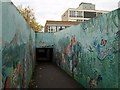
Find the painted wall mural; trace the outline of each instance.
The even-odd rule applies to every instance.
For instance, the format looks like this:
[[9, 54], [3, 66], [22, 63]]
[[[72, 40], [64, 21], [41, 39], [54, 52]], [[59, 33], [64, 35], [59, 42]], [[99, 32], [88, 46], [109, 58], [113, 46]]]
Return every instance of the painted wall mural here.
[[29, 82], [31, 78], [33, 70], [35, 66], [35, 34], [28, 25], [24, 19], [20, 14], [14, 5], [10, 2], [3, 2], [2, 5], [2, 88], [6, 89], [7, 88], [27, 88], [29, 84]]
[[79, 25], [70, 27], [62, 31], [55, 33], [54, 34], [56, 38], [55, 39], [54, 54], [55, 58], [54, 62], [56, 62], [59, 67], [60, 67], [64, 70], [75, 79], [85, 87], [90, 88], [118, 88], [120, 79], [119, 76], [119, 69], [118, 65], [120, 52], [120, 32], [118, 27], [120, 19], [120, 9], [119, 9], [95, 18], [94, 18], [89, 21], [84, 22]]
[[66, 29], [59, 32], [53, 33], [36, 33], [36, 36], [34, 33], [30, 28], [23, 18], [19, 13], [15, 6], [10, 2], [6, 2], [8, 3], [2, 3], [2, 20], [3, 18], [2, 27], [2, 37], [0, 37], [0, 47], [1, 45], [0, 51], [2, 52], [1, 56], [2, 60], [2, 88], [27, 88], [31, 77], [32, 76], [32, 72], [35, 66], [35, 47], [38, 48], [53, 48], [54, 52], [54, 58], [53, 62], [54, 62], [60, 67], [64, 70], [73, 78], [83, 85], [84, 87], [89, 88], [116, 88], [120, 87], [119, 85], [120, 77], [119, 67], [120, 43], [120, 32], [119, 28], [120, 16], [120, 9], [111, 12], [92, 19], [90, 21], [86, 21], [78, 25], [70, 27]]
[[35, 36], [36, 44], [36, 48], [53, 48], [54, 44], [54, 40], [55, 36], [54, 38], [54, 33], [36, 33]]
[[0, 1], [0, 90], [2, 87], [2, 3]]

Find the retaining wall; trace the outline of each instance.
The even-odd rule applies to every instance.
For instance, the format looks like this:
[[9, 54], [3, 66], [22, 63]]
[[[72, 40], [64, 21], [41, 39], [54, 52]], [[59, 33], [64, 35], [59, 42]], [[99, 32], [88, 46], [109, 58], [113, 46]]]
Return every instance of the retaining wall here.
[[120, 61], [119, 57], [120, 53], [120, 30], [118, 26], [120, 25], [119, 23], [120, 19], [120, 9], [119, 9], [106, 14], [102, 15], [98, 17], [91, 19], [76, 26], [73, 26], [62, 31], [55, 33], [54, 32], [55, 37], [55, 41], [54, 52], [55, 60], [54, 60], [57, 64], [60, 67], [64, 70], [71, 76], [85, 87], [88, 88], [118, 88], [120, 83], [120, 78], [119, 80], [120, 74], [119, 75], [120, 69], [119, 67]]
[[120, 62], [119, 56], [120, 56], [120, 22], [120, 9], [111, 12], [92, 19], [88, 21], [86, 21], [78, 25], [70, 27], [66, 29], [59, 32], [53, 33], [34, 33], [20, 14], [14, 5], [10, 2], [6, 3], [0, 3], [1, 8], [0, 9], [0, 22], [2, 29], [0, 29], [0, 53], [2, 53], [0, 57], [0, 58], [2, 62], [0, 62], [2, 70], [2, 87], [5, 88], [16, 88], [20, 87], [24, 88], [28, 87], [28, 86], [32, 73], [35, 63], [35, 48], [53, 48], [54, 52], [54, 59], [53, 61], [61, 68], [65, 71], [73, 78], [76, 80], [85, 87], [88, 88], [116, 88], [120, 87], [119, 85], [120, 79], [120, 70], [119, 66]]
[[14, 5], [10, 2], [2, 2], [2, 6], [0, 9], [2, 9], [1, 13], [2, 11], [2, 38], [0, 34], [0, 40], [2, 43], [0, 42], [0, 47], [2, 44], [2, 47], [0, 50], [2, 50], [2, 88], [27, 88], [29, 84], [30, 78], [31, 80], [32, 73], [35, 63], [35, 34], [33, 31], [26, 22], [22, 15], [19, 12]]
[[2, 4], [0, 0], [0, 90], [2, 87]]
[[55, 36], [54, 38], [54, 33], [36, 33], [35, 36], [36, 44], [35, 42], [36, 48], [53, 48], [54, 46], [54, 40]]

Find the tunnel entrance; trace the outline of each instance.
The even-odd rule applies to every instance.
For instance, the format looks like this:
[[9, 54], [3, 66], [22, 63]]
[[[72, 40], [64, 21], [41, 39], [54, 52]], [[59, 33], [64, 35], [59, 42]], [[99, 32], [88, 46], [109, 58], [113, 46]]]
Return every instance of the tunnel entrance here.
[[36, 48], [36, 61], [48, 61], [52, 62], [53, 56], [53, 48]]

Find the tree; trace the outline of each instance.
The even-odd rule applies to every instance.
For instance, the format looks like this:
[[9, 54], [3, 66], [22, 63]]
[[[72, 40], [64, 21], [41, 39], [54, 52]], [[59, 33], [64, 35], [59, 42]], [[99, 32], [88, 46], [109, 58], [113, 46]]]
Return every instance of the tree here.
[[22, 6], [18, 6], [18, 9], [25, 19], [32, 29], [36, 32], [38, 32], [42, 30], [43, 28], [43, 26], [36, 21], [33, 10], [34, 9], [30, 9], [29, 6], [24, 8]]

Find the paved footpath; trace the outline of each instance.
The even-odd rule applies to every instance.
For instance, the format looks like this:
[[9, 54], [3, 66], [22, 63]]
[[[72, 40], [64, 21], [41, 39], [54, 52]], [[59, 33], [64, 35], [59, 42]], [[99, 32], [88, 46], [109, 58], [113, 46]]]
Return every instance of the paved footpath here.
[[74, 80], [67, 74], [61, 69], [52, 63], [50, 62], [37, 62], [36, 67], [34, 71], [33, 76], [30, 82], [29, 88], [79, 88], [79, 90], [83, 90], [83, 87]]

